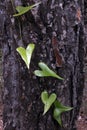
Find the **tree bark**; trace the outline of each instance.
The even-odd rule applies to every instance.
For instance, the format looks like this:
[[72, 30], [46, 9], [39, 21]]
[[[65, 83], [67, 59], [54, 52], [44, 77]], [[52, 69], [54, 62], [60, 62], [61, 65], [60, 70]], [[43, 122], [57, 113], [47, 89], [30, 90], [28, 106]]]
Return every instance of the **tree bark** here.
[[[0, 32], [3, 54], [3, 66], [4, 88], [4, 97], [3, 95], [4, 109], [3, 117], [4, 123], [4, 130], [76, 130], [76, 126], [75, 124], [79, 111], [81, 103], [82, 98], [82, 94], [84, 82], [83, 68], [84, 60], [84, 25], [83, 14], [84, 4], [82, 0], [66, 0], [68, 1], [62, 0], [42, 0], [41, 4], [30, 12], [28, 12], [22, 16], [16, 18], [12, 17], [15, 12], [15, 7], [18, 5], [22, 5], [24, 6], [31, 5], [38, 2], [38, 0], [19, 0], [9, 1], [11, 0], [5, 1], [0, 1], [0, 16], [1, 34]], [[57, 95], [57, 97], [64, 105], [73, 107], [73, 110], [62, 115], [63, 127], [59, 126], [52, 116], [52, 109], [44, 116], [42, 115], [43, 111], [43, 105], [40, 98], [41, 92], [46, 89], [50, 93], [55, 92]], [[38, 64], [39, 60], [44, 62], [64, 79], [63, 81], [58, 80], [51, 78], [40, 78], [36, 77], [33, 73], [34, 70], [38, 69]], [[31, 42], [35, 43], [35, 50], [31, 61], [30, 70], [27, 69], [24, 63], [16, 51], [17, 46], [21, 46], [25, 47]], [[61, 64], [59, 68], [58, 64], [58, 60], [61, 60]]]

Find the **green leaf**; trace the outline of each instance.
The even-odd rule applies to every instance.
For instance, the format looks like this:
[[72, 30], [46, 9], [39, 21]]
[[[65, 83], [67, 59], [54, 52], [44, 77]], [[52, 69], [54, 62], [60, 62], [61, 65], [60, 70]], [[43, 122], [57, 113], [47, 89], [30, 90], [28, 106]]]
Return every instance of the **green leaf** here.
[[34, 5], [25, 7], [23, 6], [17, 6], [16, 9], [18, 12], [18, 13], [13, 15], [14, 17], [22, 15], [26, 13], [33, 8], [39, 5], [41, 2], [39, 2], [35, 4]]
[[36, 46], [32, 43], [28, 45], [26, 49], [22, 47], [19, 47], [16, 49], [17, 51], [18, 52], [25, 63], [28, 69], [29, 69], [31, 58], [32, 54], [34, 50], [35, 47]]
[[60, 126], [62, 126], [62, 122], [61, 118], [60, 114], [61, 116], [61, 110], [60, 112], [58, 108], [55, 108], [54, 111], [53, 115], [54, 119], [58, 122]]
[[56, 94], [54, 93], [52, 93], [47, 100], [44, 107], [44, 113], [42, 114], [45, 114], [50, 108], [56, 99]]
[[38, 70], [34, 71], [34, 74], [39, 77], [48, 77], [49, 76], [57, 78], [63, 80], [63, 78], [62, 78], [53, 71], [50, 69], [48, 67], [45, 63], [41, 62], [39, 62], [38, 66], [39, 64], [39, 67], [43, 70]]
[[55, 107], [53, 115], [54, 119], [58, 122], [60, 126], [62, 126], [61, 115], [63, 112], [69, 111], [73, 109], [72, 107], [67, 107], [63, 105], [57, 100], [54, 102]]
[[44, 104], [46, 104], [47, 98], [48, 100], [48, 95], [47, 91], [43, 91], [41, 94], [41, 99]]
[[41, 94], [41, 99], [44, 104], [44, 113], [42, 114], [45, 114], [50, 108], [56, 99], [56, 95], [57, 94], [53, 93], [48, 97], [48, 95], [47, 91], [43, 91]]
[[73, 109], [74, 108], [65, 106], [58, 101], [57, 99], [54, 104], [56, 108], [60, 109], [61, 112], [64, 112], [69, 111]]

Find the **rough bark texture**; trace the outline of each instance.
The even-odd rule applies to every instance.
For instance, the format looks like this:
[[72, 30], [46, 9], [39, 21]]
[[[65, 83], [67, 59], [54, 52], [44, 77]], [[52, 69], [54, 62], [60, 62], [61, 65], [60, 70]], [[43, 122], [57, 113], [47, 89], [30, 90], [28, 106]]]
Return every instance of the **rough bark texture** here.
[[85, 34], [85, 44], [86, 42], [85, 47], [85, 55], [84, 70], [84, 77], [85, 75], [84, 80], [85, 78], [84, 83], [83, 96], [82, 103], [79, 114], [77, 122], [78, 130], [80, 129], [81, 130], [86, 130], [87, 128], [87, 1], [85, 0], [84, 1], [84, 22], [85, 32], [84, 30]]
[[[4, 87], [4, 126], [4, 130], [76, 130], [75, 122], [79, 111], [82, 97], [82, 93], [84, 80], [83, 72], [84, 46], [84, 26], [82, 16], [83, 15], [84, 3], [82, 0], [42, 0], [42, 3], [36, 8], [22, 16], [15, 18], [12, 16], [15, 11], [15, 7], [18, 5], [22, 5], [26, 6], [38, 2], [38, 0], [14, 0], [12, 1], [8, 0], [0, 1], [0, 39], [2, 44], [3, 54], [3, 65]], [[61, 129], [52, 116], [52, 110], [48, 112], [45, 116], [42, 115], [43, 111], [43, 105], [40, 98], [41, 92], [46, 89], [49, 93], [54, 92], [56, 93], [59, 100], [64, 104], [68, 106], [72, 106], [74, 109], [70, 112], [66, 113], [62, 115], [63, 125]], [[64, 78], [64, 81], [60, 81], [52, 78], [39, 78], [33, 75], [33, 71], [38, 68], [38, 64], [39, 60], [45, 62], [48, 66], [54, 70]], [[18, 46], [22, 46], [26, 47], [30, 42], [34, 42], [36, 46], [32, 59], [31, 64], [29, 72], [24, 63], [21, 59], [19, 55], [17, 54], [16, 49]], [[62, 67], [58, 67], [56, 63], [56, 58], [54, 54], [54, 48], [53, 50], [52, 39], [54, 38], [54, 34], [57, 40], [57, 44], [56, 48], [62, 58]]]

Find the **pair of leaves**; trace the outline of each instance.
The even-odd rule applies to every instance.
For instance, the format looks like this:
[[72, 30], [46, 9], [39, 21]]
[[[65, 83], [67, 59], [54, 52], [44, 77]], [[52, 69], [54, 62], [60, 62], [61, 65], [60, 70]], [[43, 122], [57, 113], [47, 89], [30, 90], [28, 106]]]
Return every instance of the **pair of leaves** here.
[[49, 96], [47, 92], [48, 91], [43, 91], [41, 95], [41, 99], [44, 105], [44, 113], [42, 114], [46, 114], [53, 104], [54, 104], [55, 108], [54, 109], [53, 115], [54, 119], [58, 122], [61, 127], [62, 125], [61, 115], [64, 111], [65, 112], [69, 111], [73, 109], [72, 107], [68, 107], [63, 105], [57, 100], [56, 99], [57, 97], [55, 93], [53, 93]]
[[26, 49], [22, 47], [19, 47], [16, 49], [17, 51], [18, 52], [25, 63], [28, 69], [29, 69], [31, 58], [33, 52], [35, 47], [35, 44], [32, 43], [28, 45]]
[[62, 126], [61, 115], [64, 111], [65, 112], [69, 111], [73, 109], [72, 107], [67, 107], [63, 105], [57, 100], [56, 99], [55, 104], [54, 102], [55, 107], [53, 115], [54, 118], [59, 124], [60, 125]]
[[48, 76], [53, 77], [54, 77], [58, 79], [63, 80], [63, 78], [58, 75], [48, 67], [45, 63], [41, 62], [39, 62], [38, 66], [43, 70], [38, 70], [34, 71], [34, 74], [39, 77], [50, 77]]
[[[34, 50], [35, 46], [32, 42], [31, 44], [28, 45], [26, 49], [22, 47], [19, 47], [16, 49], [17, 51], [18, 52], [25, 63], [28, 69], [29, 69], [31, 58], [32, 54]], [[39, 66], [42, 70], [38, 70], [34, 71], [34, 73], [36, 76], [43, 77], [48, 77], [49, 76], [57, 78], [63, 80], [63, 78], [62, 78], [53, 71], [50, 69], [49, 68], [45, 63], [41, 62], [40, 61]]]
[[35, 4], [34, 5], [25, 7], [23, 6], [17, 6], [16, 9], [18, 13], [13, 15], [14, 17], [19, 16], [20, 16], [26, 13], [33, 8], [39, 5], [41, 2], [39, 2]]
[[41, 97], [41, 99], [44, 105], [44, 113], [42, 114], [45, 114], [50, 108], [56, 99], [56, 94], [54, 93], [52, 93], [49, 97], [47, 91], [43, 91], [45, 92], [42, 92]]

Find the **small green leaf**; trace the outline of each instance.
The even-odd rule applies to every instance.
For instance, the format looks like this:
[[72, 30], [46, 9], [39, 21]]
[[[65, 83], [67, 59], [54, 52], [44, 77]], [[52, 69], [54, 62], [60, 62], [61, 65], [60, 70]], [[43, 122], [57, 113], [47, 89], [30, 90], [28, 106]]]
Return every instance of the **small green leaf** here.
[[64, 112], [69, 111], [73, 109], [72, 107], [69, 107], [62, 105], [57, 99], [54, 104], [56, 108], [60, 109], [61, 112]]
[[35, 4], [34, 5], [25, 7], [23, 6], [17, 6], [16, 9], [18, 12], [18, 13], [13, 15], [14, 17], [22, 15], [26, 13], [33, 8], [39, 5], [41, 2]]
[[60, 115], [61, 115], [61, 111], [59, 109], [55, 108], [54, 111], [53, 115], [54, 119], [58, 122], [61, 127], [62, 125], [62, 121]]
[[48, 95], [47, 91], [43, 91], [41, 94], [41, 99], [44, 104], [46, 104], [47, 98], [48, 100]]
[[55, 107], [53, 115], [54, 118], [59, 124], [60, 125], [62, 126], [61, 115], [63, 112], [69, 111], [73, 109], [72, 107], [67, 107], [63, 105], [57, 100], [54, 102]]
[[50, 69], [48, 67], [45, 63], [41, 62], [38, 64], [39, 66], [42, 70], [38, 70], [34, 71], [34, 74], [39, 77], [48, 77], [49, 76], [57, 78], [63, 80], [63, 78], [62, 78], [53, 71]]
[[17, 51], [18, 52], [25, 63], [28, 69], [29, 69], [31, 58], [32, 54], [34, 50], [35, 47], [36, 46], [32, 43], [28, 45], [26, 49], [22, 47], [19, 47], [16, 49]]
[[50, 108], [56, 99], [56, 94], [54, 93], [52, 93], [47, 100], [44, 107], [44, 113], [42, 114], [45, 114]]
[[56, 99], [56, 95], [57, 94], [53, 93], [48, 97], [48, 95], [47, 91], [43, 91], [41, 94], [41, 99], [44, 104], [44, 113], [42, 114], [45, 114], [50, 108]]

